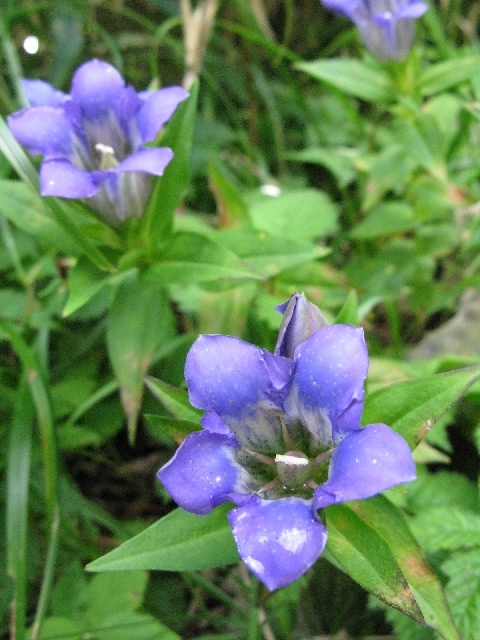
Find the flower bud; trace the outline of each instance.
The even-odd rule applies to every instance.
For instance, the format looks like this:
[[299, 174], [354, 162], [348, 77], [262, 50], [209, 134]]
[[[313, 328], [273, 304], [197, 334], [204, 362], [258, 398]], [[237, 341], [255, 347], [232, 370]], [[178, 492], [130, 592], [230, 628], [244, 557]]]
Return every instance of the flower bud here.
[[275, 349], [275, 355], [278, 355], [293, 359], [296, 347], [308, 339], [319, 329], [328, 325], [328, 322], [318, 308], [312, 303], [307, 300], [304, 294], [294, 293], [288, 301], [276, 307], [276, 310], [283, 314], [283, 319], [280, 327], [278, 340]]

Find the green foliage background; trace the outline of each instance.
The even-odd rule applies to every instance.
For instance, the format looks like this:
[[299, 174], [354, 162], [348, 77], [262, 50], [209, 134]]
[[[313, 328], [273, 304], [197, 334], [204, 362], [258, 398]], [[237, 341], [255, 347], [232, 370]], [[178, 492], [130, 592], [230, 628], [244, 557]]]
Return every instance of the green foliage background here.
[[[478, 490], [480, 438], [480, 316], [467, 297], [478, 295], [480, 232], [480, 59], [477, 38], [480, 3], [455, 0], [433, 4], [417, 25], [416, 42], [406, 62], [381, 64], [365, 51], [355, 27], [327, 12], [317, 0], [221, 1], [194, 68], [185, 57], [194, 30], [176, 0], [39, 2], [2, 0], [0, 4], [2, 54], [0, 72], [0, 403], [2, 537], [0, 565], [8, 577], [0, 594], [0, 636], [18, 638], [162, 638], [301, 638], [344, 631], [354, 637], [391, 633], [400, 640], [443, 638], [476, 639], [480, 625], [480, 520]], [[371, 357], [364, 422], [385, 421], [405, 436], [418, 464], [418, 480], [370, 501], [327, 509], [330, 541], [326, 554], [306, 577], [273, 595], [265, 593], [239, 564], [222, 509], [202, 520], [175, 509], [154, 475], [184, 437], [198, 426], [199, 413], [188, 405], [183, 379], [184, 358], [197, 333], [228, 333], [272, 349], [281, 318], [273, 306], [302, 290], [333, 321], [364, 325]], [[29, 158], [9, 135], [4, 118], [24, 104], [20, 77], [41, 78], [66, 91], [76, 66], [94, 56], [111, 62], [137, 90], [181, 83], [189, 71], [199, 80], [158, 141], [173, 146], [176, 160], [157, 183], [143, 219], [112, 228], [82, 204], [38, 196], [38, 158]], [[444, 332], [432, 357], [415, 358], [414, 346], [453, 317], [462, 322], [459, 340]], [[39, 37], [39, 53], [30, 56], [22, 46], [27, 34]], [[88, 564], [105, 573], [87, 574], [82, 567]]]

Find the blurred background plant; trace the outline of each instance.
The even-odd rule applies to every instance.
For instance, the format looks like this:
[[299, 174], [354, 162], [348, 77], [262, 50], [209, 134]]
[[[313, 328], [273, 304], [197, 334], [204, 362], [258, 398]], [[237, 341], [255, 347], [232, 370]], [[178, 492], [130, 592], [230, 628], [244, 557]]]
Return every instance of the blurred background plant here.
[[[367, 389], [373, 396], [389, 383], [418, 382], [424, 376], [479, 363], [480, 125], [479, 2], [455, 0], [434, 3], [417, 23], [414, 44], [405, 61], [380, 62], [367, 52], [353, 23], [326, 10], [317, 0], [144, 1], [1, 1], [0, 112], [3, 118], [26, 105], [20, 78], [39, 78], [68, 93], [74, 69], [92, 57], [110, 61], [136, 90], [183, 84], [192, 95], [161, 135], [160, 143], [173, 148], [177, 159], [171, 172], [158, 180], [144, 222], [111, 228], [81, 204], [38, 197], [37, 158], [29, 159], [0, 121], [0, 442], [7, 455], [2, 462], [2, 563], [10, 578], [0, 593], [0, 633], [22, 639], [28, 627], [37, 638], [90, 636], [95, 638], [168, 637], [256, 638], [251, 605], [267, 640], [344, 632], [354, 636], [394, 633], [400, 639], [439, 637], [389, 607], [367, 600], [367, 593], [331, 562], [321, 559], [308, 576], [272, 596], [253, 601], [251, 580], [241, 567], [183, 573], [156, 572], [85, 577], [81, 566], [142, 530], [174, 507], [153, 476], [179, 442], [199, 415], [184, 403], [183, 366], [188, 349], [198, 332], [233, 334], [272, 350], [281, 317], [272, 309], [295, 291], [304, 291], [330, 320], [364, 324], [372, 357]], [[444, 586], [461, 638], [474, 638], [480, 623], [480, 525], [478, 479], [480, 441], [479, 388], [472, 385], [456, 408], [445, 409], [471, 384], [465, 377], [430, 417], [440, 418], [416, 452], [420, 478], [406, 489], [395, 490], [390, 497], [405, 513]], [[129, 347], [140, 357], [134, 367], [124, 359]]]

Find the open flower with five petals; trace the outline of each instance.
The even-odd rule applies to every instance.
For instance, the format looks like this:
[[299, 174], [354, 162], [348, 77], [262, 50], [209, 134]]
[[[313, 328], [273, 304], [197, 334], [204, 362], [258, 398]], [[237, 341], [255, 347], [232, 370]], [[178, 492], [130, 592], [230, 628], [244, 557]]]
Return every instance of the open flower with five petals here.
[[325, 7], [337, 13], [344, 15], [354, 22], [361, 34], [363, 40], [368, 49], [380, 60], [401, 60], [406, 57], [411, 47], [414, 35], [414, 20], [423, 15], [429, 6], [420, 0], [321, 0]]
[[[296, 293], [287, 305], [280, 306], [284, 316], [275, 355], [232, 336], [200, 335], [187, 355], [185, 375], [192, 405], [206, 411], [201, 421], [203, 430], [189, 435], [169, 462], [159, 471], [158, 476], [175, 501], [186, 510], [199, 515], [206, 514], [220, 504], [229, 501], [236, 504], [228, 516], [240, 555], [251, 571], [271, 590], [287, 585], [307, 571], [321, 554], [327, 541], [327, 531], [318, 514], [319, 509], [349, 500], [368, 498], [398, 484], [415, 479], [415, 469], [410, 450], [403, 438], [382, 423], [360, 427], [368, 360], [362, 329], [342, 324], [327, 326], [324, 317], [312, 312], [312, 305]], [[279, 354], [292, 350], [291, 358]]]
[[91, 207], [113, 225], [129, 217], [141, 217], [151, 190], [151, 175], [161, 175], [173, 156], [172, 150], [166, 147], [145, 147], [147, 143], [154, 141], [160, 130], [173, 114], [179, 103], [189, 96], [185, 90], [177, 86], [137, 93], [131, 86], [127, 86], [119, 72], [108, 63], [95, 59], [80, 66], [74, 74], [70, 94], [64, 94], [45, 82], [37, 80], [24, 80], [23, 85], [26, 96], [31, 106], [13, 114], [8, 119], [8, 124], [15, 138], [33, 154], [45, 156], [40, 171], [40, 186], [42, 195], [69, 198], [85, 198]]

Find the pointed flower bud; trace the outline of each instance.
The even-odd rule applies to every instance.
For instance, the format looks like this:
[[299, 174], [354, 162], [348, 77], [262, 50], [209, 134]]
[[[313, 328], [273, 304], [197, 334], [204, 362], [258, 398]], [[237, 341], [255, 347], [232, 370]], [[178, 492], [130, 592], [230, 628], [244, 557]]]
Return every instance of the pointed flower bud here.
[[283, 319], [280, 327], [279, 334], [274, 354], [294, 359], [294, 353], [297, 346], [309, 338], [319, 329], [328, 325], [328, 322], [318, 308], [312, 303], [308, 301], [303, 293], [299, 294], [295, 292], [288, 301], [276, 307], [276, 310], [283, 314]]

